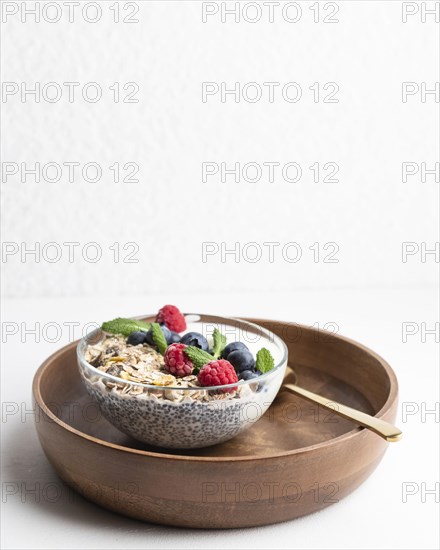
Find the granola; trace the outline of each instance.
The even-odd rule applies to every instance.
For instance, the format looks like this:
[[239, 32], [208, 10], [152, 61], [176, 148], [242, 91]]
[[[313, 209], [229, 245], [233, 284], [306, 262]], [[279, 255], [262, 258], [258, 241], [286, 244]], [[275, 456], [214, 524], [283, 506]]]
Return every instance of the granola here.
[[179, 403], [186, 400], [194, 401], [229, 400], [240, 396], [249, 390], [246, 384], [234, 385], [242, 381], [257, 380], [263, 374], [274, 367], [274, 361], [269, 351], [264, 348], [260, 349], [255, 356], [243, 342], [238, 341], [227, 343], [227, 338], [215, 327], [209, 339], [200, 332], [190, 330], [183, 335], [176, 330], [184, 331], [187, 325], [185, 317], [176, 306], [166, 305], [159, 312], [155, 322], [149, 323], [140, 320], [128, 319], [119, 317], [101, 324], [105, 337], [99, 342], [89, 342], [85, 351], [85, 360], [96, 369], [112, 377], [104, 376], [95, 378], [96, 382], [109, 390], [123, 395], [130, 394], [142, 399], [150, 397]]
[[[85, 351], [85, 360], [98, 370], [115, 377], [120, 378], [121, 382], [106, 380], [102, 380], [108, 388], [123, 394], [138, 395], [145, 393], [143, 387], [122, 383], [126, 381], [164, 387], [169, 386], [170, 388], [160, 392], [150, 391], [150, 395], [176, 402], [187, 400], [209, 400], [208, 392], [202, 389], [198, 381], [197, 376], [192, 374], [184, 377], [177, 377], [171, 374], [166, 370], [163, 356], [146, 343], [133, 346], [127, 343], [127, 339], [121, 335], [109, 335], [96, 344], [89, 344]], [[174, 388], [194, 388], [195, 390], [185, 397], [185, 393]], [[216, 395], [216, 399], [225, 399], [224, 395]]]

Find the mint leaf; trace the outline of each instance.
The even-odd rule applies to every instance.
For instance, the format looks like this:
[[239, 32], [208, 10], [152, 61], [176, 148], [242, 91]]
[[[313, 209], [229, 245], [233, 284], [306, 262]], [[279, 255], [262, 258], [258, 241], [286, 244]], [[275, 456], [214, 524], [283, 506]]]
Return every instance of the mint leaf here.
[[213, 340], [214, 344], [213, 347], [213, 355], [216, 360], [220, 356], [224, 349], [226, 345], [227, 340], [225, 336], [216, 328], [215, 328], [213, 332]]
[[163, 355], [164, 355], [168, 345], [166, 341], [166, 339], [163, 333], [159, 324], [157, 323], [152, 323], [151, 326], [153, 340], [157, 347], [159, 352]]
[[130, 319], [126, 318], [116, 318], [116, 319], [102, 323], [101, 329], [106, 332], [114, 334], [121, 334], [127, 337], [134, 331], [142, 331], [146, 332], [151, 328], [151, 324], [143, 321]]
[[263, 348], [257, 352], [256, 359], [256, 369], [263, 373], [268, 372], [274, 368], [274, 359], [271, 354], [270, 351], [265, 348]]
[[195, 371], [198, 372], [204, 365], [213, 360], [213, 357], [208, 353], [194, 346], [187, 346], [183, 351], [186, 356], [191, 360], [195, 368]]

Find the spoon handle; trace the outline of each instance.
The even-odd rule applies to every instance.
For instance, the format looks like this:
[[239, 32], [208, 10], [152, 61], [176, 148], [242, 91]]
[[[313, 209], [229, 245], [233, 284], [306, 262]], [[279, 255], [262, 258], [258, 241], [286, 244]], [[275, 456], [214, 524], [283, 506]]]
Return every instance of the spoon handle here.
[[376, 433], [387, 441], [392, 442], [399, 441], [402, 437], [402, 433], [398, 428], [387, 422], [352, 408], [329, 399], [300, 387], [295, 384], [285, 383], [283, 388], [314, 403], [316, 403], [332, 411], [336, 414], [370, 430]]

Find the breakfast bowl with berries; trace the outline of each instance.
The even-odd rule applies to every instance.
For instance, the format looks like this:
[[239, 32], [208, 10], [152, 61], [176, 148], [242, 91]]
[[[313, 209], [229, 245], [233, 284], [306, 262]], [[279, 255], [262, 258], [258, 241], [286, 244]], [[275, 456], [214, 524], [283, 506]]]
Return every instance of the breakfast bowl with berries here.
[[103, 323], [101, 327], [81, 340], [77, 348], [78, 365], [83, 383], [105, 417], [122, 432], [146, 444], [163, 448], [186, 449], [210, 446], [229, 440], [256, 422], [268, 409], [278, 392], [283, 380], [287, 364], [287, 347], [279, 337], [262, 327], [243, 320], [203, 314], [182, 314], [176, 306], [166, 305], [156, 315], [154, 322], [138, 319], [119, 318]]

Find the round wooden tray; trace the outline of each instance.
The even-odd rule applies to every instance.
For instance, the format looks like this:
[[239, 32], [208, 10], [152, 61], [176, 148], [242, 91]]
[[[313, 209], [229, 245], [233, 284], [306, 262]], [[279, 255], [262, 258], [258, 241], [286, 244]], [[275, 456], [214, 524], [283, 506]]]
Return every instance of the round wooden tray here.
[[[361, 484], [379, 464], [388, 444], [375, 434], [285, 391], [281, 391], [265, 415], [242, 434], [223, 444], [190, 451], [173, 451], [150, 448], [125, 436], [103, 418], [83, 387], [77, 367], [74, 342], [48, 358], [37, 371], [33, 384], [33, 394], [38, 413], [36, 425], [41, 444], [49, 460], [61, 478], [88, 499], [118, 513], [154, 523], [199, 528], [235, 528], [276, 523], [314, 512], [340, 500]], [[397, 404], [397, 381], [392, 369], [380, 356], [354, 341], [297, 324], [259, 319], [247, 319], [271, 330], [284, 339], [289, 349], [289, 365], [295, 370], [298, 385], [391, 422], [395, 419]]]

